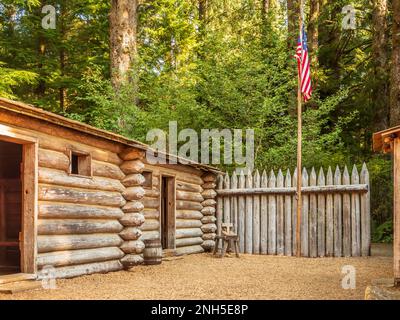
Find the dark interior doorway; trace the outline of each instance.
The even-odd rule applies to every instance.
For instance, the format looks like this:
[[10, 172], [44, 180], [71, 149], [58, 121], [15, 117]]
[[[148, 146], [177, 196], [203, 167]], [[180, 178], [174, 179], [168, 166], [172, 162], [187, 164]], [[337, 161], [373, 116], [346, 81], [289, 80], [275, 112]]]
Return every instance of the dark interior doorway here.
[[162, 176], [161, 183], [161, 229], [160, 227], [162, 248], [165, 249], [175, 249], [175, 178], [173, 177]]
[[21, 175], [22, 153], [22, 145], [3, 141], [0, 141], [0, 274], [7, 274], [16, 273], [21, 271], [21, 254], [19, 246], [19, 239], [22, 226], [22, 182]]

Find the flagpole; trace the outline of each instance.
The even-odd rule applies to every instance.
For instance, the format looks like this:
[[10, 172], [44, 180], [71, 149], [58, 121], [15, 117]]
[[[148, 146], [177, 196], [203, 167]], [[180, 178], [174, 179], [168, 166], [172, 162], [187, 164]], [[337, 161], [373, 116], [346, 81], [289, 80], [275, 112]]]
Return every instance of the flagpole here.
[[[302, 204], [302, 146], [302, 104], [301, 81], [300, 72], [298, 72], [298, 77], [297, 112], [297, 119], [298, 123], [297, 134], [297, 187], [296, 185], [297, 193], [297, 213], [296, 236], [296, 253], [297, 257], [301, 257], [301, 226]], [[301, 46], [301, 50], [303, 50], [303, 41], [302, 37], [303, 33], [302, 31], [303, 17], [303, 0], [301, 0], [300, 3], [299, 28], [300, 42]], [[302, 57], [302, 51], [301, 54]]]

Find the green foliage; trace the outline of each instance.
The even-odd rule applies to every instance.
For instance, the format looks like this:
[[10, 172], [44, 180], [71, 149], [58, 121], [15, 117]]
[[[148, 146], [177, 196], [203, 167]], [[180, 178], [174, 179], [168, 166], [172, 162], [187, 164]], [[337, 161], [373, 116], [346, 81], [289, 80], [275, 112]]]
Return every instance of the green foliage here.
[[378, 226], [375, 230], [372, 236], [372, 242], [385, 243], [392, 243], [393, 241], [393, 222], [394, 221], [390, 220]]

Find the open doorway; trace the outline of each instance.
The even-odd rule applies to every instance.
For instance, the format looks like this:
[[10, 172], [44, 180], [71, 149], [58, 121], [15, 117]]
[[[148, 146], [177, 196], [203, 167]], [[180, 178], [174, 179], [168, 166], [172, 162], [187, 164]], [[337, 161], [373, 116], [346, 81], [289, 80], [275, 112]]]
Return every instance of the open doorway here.
[[161, 224], [160, 229], [162, 248], [165, 249], [175, 249], [175, 177], [163, 176], [161, 178], [161, 217], [160, 222]]
[[0, 141], [0, 275], [21, 272], [21, 254], [19, 242], [22, 229], [22, 189], [21, 168], [23, 153], [23, 146], [15, 143]]

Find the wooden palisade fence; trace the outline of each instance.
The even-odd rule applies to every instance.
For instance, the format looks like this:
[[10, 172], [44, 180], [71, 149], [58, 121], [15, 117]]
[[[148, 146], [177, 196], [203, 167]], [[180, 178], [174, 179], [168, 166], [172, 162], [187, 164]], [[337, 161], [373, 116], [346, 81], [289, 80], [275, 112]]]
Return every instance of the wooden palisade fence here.
[[[302, 172], [302, 179], [303, 205], [301, 227], [301, 255], [306, 257], [341, 256], [368, 256], [370, 252], [370, 207], [369, 174], [365, 163], [359, 175], [355, 164], [350, 177], [347, 167], [341, 172], [338, 166], [333, 174], [330, 166], [325, 176], [324, 170], [320, 168], [318, 176], [313, 167], [310, 174], [304, 168]], [[240, 251], [246, 253], [292, 256], [296, 254], [296, 181], [297, 171], [292, 175], [288, 169], [285, 177], [280, 169], [276, 176], [273, 170], [268, 176], [265, 171], [261, 174], [257, 171], [245, 175], [244, 173], [220, 176], [218, 181], [217, 214], [218, 234], [222, 222], [233, 222], [239, 236], [240, 246]]]

